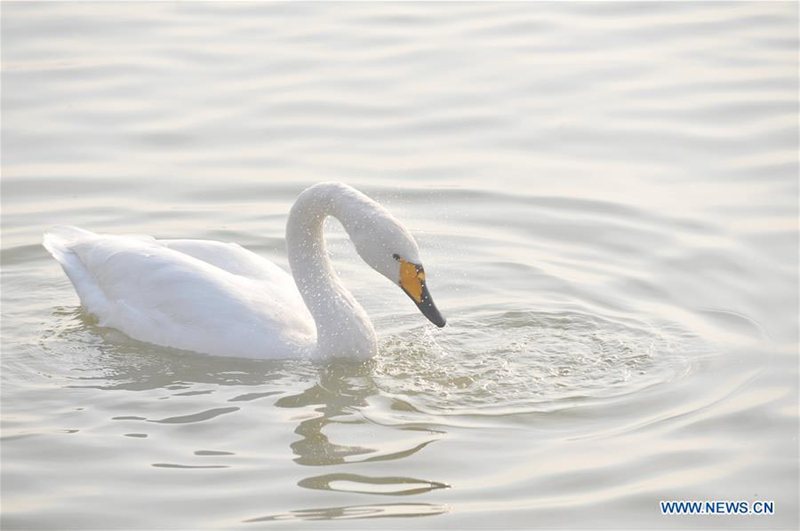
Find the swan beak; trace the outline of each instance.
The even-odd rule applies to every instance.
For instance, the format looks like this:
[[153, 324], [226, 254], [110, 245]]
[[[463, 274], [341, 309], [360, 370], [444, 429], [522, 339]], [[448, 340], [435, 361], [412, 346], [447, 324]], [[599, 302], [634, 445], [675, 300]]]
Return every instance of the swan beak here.
[[394, 258], [400, 263], [400, 286], [417, 306], [424, 316], [434, 324], [440, 328], [447, 324], [447, 320], [443, 317], [434, 303], [428, 288], [425, 284], [425, 270], [420, 265], [407, 262], [395, 254]]
[[424, 279], [421, 283], [421, 300], [417, 301], [413, 296], [409, 295], [415, 303], [423, 315], [429, 319], [434, 324], [438, 327], [444, 327], [446, 324], [446, 319], [441, 314], [435, 305], [427, 288]]
[[423, 314], [433, 323], [439, 327], [445, 327], [446, 320], [437, 309], [427, 288], [425, 280], [425, 272], [421, 265], [414, 264], [406, 261], [398, 257], [395, 258], [401, 263], [399, 285], [403, 290], [414, 302]]

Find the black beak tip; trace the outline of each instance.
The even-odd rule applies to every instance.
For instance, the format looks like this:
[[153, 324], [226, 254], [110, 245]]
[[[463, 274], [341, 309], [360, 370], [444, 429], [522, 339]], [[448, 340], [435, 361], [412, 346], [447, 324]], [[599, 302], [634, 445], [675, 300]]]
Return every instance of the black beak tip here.
[[421, 308], [422, 312], [429, 321], [438, 327], [442, 328], [446, 325], [447, 321], [438, 311], [435, 307], [431, 308]]
[[428, 294], [427, 296], [422, 299], [424, 300], [416, 305], [427, 319], [438, 327], [441, 328], [445, 326], [447, 322], [433, 303]]
[[403, 288], [406, 293], [414, 302], [423, 315], [431, 322], [441, 329], [447, 324], [447, 320], [444, 318], [436, 307], [427, 289], [427, 287], [423, 280], [422, 287], [421, 300], [417, 301], [410, 293]]

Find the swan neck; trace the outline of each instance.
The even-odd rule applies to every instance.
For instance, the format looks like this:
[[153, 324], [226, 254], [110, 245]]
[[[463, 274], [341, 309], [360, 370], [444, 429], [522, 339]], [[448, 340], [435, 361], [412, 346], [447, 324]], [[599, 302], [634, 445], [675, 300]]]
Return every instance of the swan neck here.
[[336, 218], [347, 228], [352, 219], [348, 215], [348, 188], [336, 183], [322, 183], [305, 190], [298, 198], [291, 210], [287, 224], [286, 240], [289, 264], [300, 294], [314, 319], [317, 331], [317, 355], [321, 357], [332, 357], [336, 356], [366, 358], [373, 356], [377, 350], [377, 340], [372, 324], [363, 308], [341, 282], [328, 256], [324, 235], [324, 222], [329, 215]]

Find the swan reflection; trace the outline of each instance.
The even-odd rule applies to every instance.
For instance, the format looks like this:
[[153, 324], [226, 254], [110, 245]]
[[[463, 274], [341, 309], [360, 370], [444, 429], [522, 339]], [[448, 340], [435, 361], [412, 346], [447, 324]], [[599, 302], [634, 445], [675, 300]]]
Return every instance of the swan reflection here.
[[[327, 426], [342, 425], [366, 425], [370, 423], [358, 412], [369, 406], [368, 398], [380, 392], [372, 379], [373, 362], [360, 363], [342, 360], [333, 360], [320, 370], [318, 383], [296, 395], [285, 396], [277, 400], [275, 405], [284, 408], [313, 408], [317, 415], [301, 420], [294, 432], [303, 438], [291, 444], [297, 464], [312, 466], [320, 466], [362, 462], [394, 460], [411, 456], [438, 439], [439, 431], [421, 429], [417, 426], [402, 426], [397, 429], [414, 433], [416, 442], [410, 447], [386, 452], [370, 446], [333, 443], [323, 431]], [[419, 433], [426, 439], [419, 442]]]
[[[295, 464], [312, 474], [290, 474], [285, 477], [299, 488], [359, 496], [375, 494], [389, 503], [299, 509], [245, 520], [251, 522], [293, 519], [310, 520], [376, 518], [395, 516], [430, 516], [448, 511], [446, 507], [428, 503], [407, 503], [407, 499], [450, 487], [446, 483], [425, 477], [371, 474], [372, 463], [399, 460], [411, 457], [442, 437], [442, 433], [419, 422], [375, 423], [364, 414], [388, 398], [391, 411], [394, 401], [383, 395], [374, 380], [375, 362], [336, 360], [320, 365], [302, 360], [266, 361], [213, 357], [160, 348], [128, 340], [76, 316], [69, 328], [47, 339], [49, 343], [80, 341], [93, 344], [93, 358], [66, 358], [71, 381], [65, 387], [91, 393], [100, 391], [135, 392], [109, 419], [120, 423], [120, 435], [130, 440], [153, 440], [163, 433], [180, 439], [182, 427], [201, 429], [182, 432], [191, 435], [187, 444], [195, 445], [183, 460], [152, 459], [150, 466], [177, 474], [196, 469], [228, 471], [243, 467], [241, 457], [253, 453], [253, 448], [222, 447], [219, 428], [228, 422], [241, 423], [243, 414], [251, 437], [271, 436], [289, 426], [296, 436], [288, 443]], [[168, 398], [180, 402], [181, 407], [162, 408], [154, 402]], [[273, 411], [271, 420], [251, 421], [263, 411]], [[255, 466], [267, 464], [263, 455]], [[393, 504], [391, 498], [404, 500]], [[295, 495], [298, 504], [304, 498]]]

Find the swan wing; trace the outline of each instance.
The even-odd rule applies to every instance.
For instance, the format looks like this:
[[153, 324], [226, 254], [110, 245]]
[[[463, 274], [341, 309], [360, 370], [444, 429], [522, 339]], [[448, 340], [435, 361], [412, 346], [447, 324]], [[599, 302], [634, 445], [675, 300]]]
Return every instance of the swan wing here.
[[250, 357], [295, 357], [313, 344], [315, 333], [313, 322], [290, 276], [272, 263], [240, 247], [222, 243], [184, 240], [162, 242], [148, 237], [100, 235], [72, 227], [62, 227], [45, 233], [44, 245], [59, 262], [74, 286], [86, 311], [98, 318], [100, 325], [115, 328], [136, 339], [160, 345], [219, 355]]
[[282, 269], [274, 263], [250, 251], [235, 243], [226, 243], [217, 241], [186, 239], [156, 240], [156, 242], [168, 248], [190, 256], [231, 273], [249, 278], [271, 281], [293, 282], [292, 278]]

